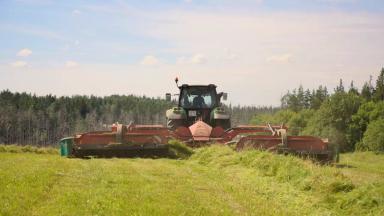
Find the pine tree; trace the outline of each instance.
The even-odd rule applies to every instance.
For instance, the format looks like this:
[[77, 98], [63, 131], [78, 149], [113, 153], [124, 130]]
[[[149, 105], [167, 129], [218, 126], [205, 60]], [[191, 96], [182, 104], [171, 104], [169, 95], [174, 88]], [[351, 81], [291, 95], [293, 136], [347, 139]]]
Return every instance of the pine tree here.
[[288, 103], [288, 108], [296, 112], [300, 110], [300, 103], [297, 96], [297, 92], [295, 88], [289, 98]]
[[382, 69], [379, 76], [378, 77], [376, 82], [376, 86], [374, 94], [374, 99], [377, 101], [383, 101], [384, 99], [384, 68], [382, 68]]
[[308, 89], [307, 88], [304, 94], [304, 101], [305, 105], [304, 103], [305, 107], [303, 108], [309, 109], [311, 107], [312, 97], [311, 91]]
[[300, 85], [297, 92], [297, 100], [298, 104], [297, 111], [301, 110], [305, 108], [305, 97], [303, 87], [304, 86]]
[[314, 94], [312, 106], [313, 109], [319, 109], [320, 105], [321, 107], [322, 99], [322, 95], [323, 89], [321, 85], [320, 85]]
[[353, 94], [359, 95], [357, 94], [359, 94], [358, 90], [354, 85], [354, 84], [353, 80], [352, 80], [350, 85], [348, 93]]
[[335, 88], [335, 92], [345, 93], [343, 92], [345, 92], [342, 79], [339, 80], [339, 85]]
[[373, 91], [372, 90], [371, 86], [366, 82], [365, 82], [362, 88], [361, 92], [361, 96], [367, 100], [371, 100], [372, 98]]

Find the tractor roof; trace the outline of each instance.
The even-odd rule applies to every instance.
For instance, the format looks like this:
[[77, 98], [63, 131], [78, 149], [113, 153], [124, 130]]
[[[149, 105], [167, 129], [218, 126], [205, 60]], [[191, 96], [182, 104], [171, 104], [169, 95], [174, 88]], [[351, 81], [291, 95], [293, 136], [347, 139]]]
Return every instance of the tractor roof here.
[[181, 89], [182, 88], [201, 87], [214, 88], [218, 87], [217, 86], [213, 84], [203, 85], [192, 85], [184, 84], [178, 87]]

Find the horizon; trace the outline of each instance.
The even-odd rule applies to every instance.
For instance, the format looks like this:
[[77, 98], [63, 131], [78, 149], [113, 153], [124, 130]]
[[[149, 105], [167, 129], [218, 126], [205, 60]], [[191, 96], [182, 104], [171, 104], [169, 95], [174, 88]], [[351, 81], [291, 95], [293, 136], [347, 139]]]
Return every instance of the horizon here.
[[[114, 96], [132, 96], [140, 98], [147, 97], [145, 98], [165, 100], [165, 92], [163, 96], [151, 96], [143, 94], [128, 93], [124, 94], [118, 94], [120, 93], [112, 94], [99, 95], [91, 94], [72, 94], [68, 95], [64, 94], [60, 95], [48, 93], [39, 94], [34, 92], [20, 91], [13, 91], [9, 89], [2, 89], [1, 88], [0, 93], [7, 91], [14, 94], [24, 94], [41, 97], [48, 96], [53, 96], [57, 98], [64, 97], [74, 97], [79, 96], [84, 97], [82, 96], [89, 97], [101, 97], [99, 98]], [[281, 103], [279, 99], [280, 103], [276, 105], [266, 104], [233, 104], [229, 99], [226, 101], [220, 101], [227, 106], [253, 107], [264, 107], [281, 108]], [[335, 90], [336, 89], [331, 89], [326, 86], [321, 86], [326, 88], [329, 95], [334, 94]], [[176, 100], [178, 96], [177, 92], [176, 94], [171, 92], [172, 98], [172, 100]], [[308, 89], [310, 88], [303, 88], [304, 91], [308, 90], [312, 92], [313, 91], [315, 91], [319, 88]], [[343, 85], [347, 93], [350, 88], [350, 86], [346, 86], [344, 82], [343, 81]], [[286, 93], [290, 92], [291, 94], [293, 90], [298, 90], [299, 87], [292, 89], [287, 90]], [[230, 99], [230, 93], [226, 92], [229, 96], [228, 96]], [[357, 88], [358, 92], [362, 89]], [[369, 83], [369, 81], [365, 82]]]

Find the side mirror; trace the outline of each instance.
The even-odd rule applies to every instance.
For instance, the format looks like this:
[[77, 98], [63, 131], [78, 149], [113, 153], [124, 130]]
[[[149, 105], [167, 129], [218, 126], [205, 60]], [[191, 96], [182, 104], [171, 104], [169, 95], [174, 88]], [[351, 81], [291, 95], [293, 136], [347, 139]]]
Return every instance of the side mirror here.
[[223, 97], [222, 95], [224, 101], [226, 101], [228, 96], [228, 94], [227, 93], [223, 93]]
[[170, 93], [166, 93], [165, 98], [167, 102], [170, 102], [171, 100], [171, 94]]

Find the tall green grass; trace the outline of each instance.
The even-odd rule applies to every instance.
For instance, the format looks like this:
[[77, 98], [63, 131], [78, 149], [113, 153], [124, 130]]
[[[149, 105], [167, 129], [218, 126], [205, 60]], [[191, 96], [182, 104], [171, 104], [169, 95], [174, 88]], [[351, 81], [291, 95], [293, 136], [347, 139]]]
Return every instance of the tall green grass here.
[[[273, 181], [290, 185], [302, 193], [312, 195], [317, 197], [317, 204], [333, 210], [339, 214], [353, 214], [358, 215], [359, 211], [369, 214], [375, 214], [379, 215], [384, 213], [384, 179], [366, 184], [359, 182], [354, 183], [353, 177], [344, 173], [345, 169], [353, 169], [357, 167], [348, 167], [341, 169], [334, 166], [322, 166], [314, 163], [308, 160], [303, 160], [294, 156], [276, 155], [271, 153], [254, 150], [239, 152], [234, 152], [231, 148], [216, 145], [208, 148], [197, 149], [195, 153], [190, 160], [195, 161], [199, 164], [221, 170], [231, 170], [241, 167], [254, 171], [257, 176], [270, 178]], [[378, 159], [371, 166], [380, 166], [384, 159], [384, 154], [377, 158]], [[368, 153], [367, 157], [374, 157], [374, 153]], [[366, 167], [366, 165], [361, 165], [356, 161], [356, 166]], [[365, 153], [357, 153], [354, 157], [358, 157]], [[360, 175], [364, 175], [364, 171], [360, 171]]]
[[188, 159], [193, 153], [193, 149], [187, 146], [183, 143], [177, 140], [170, 140], [168, 143], [168, 153], [171, 158], [180, 159]]
[[50, 147], [40, 147], [28, 145], [23, 146], [17, 145], [1, 145], [0, 143], [0, 152], [19, 153], [28, 153], [47, 154], [58, 154], [59, 152], [60, 151], [56, 148]]
[[152, 159], [131, 158], [127, 159], [107, 159], [93, 158], [86, 160], [60, 157], [56, 149], [44, 149], [47, 154], [41, 154], [42, 151], [34, 148], [14, 146], [0, 146], [0, 215], [212, 215], [384, 215], [384, 155], [377, 155], [371, 152], [347, 154], [341, 155], [341, 162], [335, 166], [321, 166], [293, 156], [278, 155], [254, 150], [237, 152], [226, 146], [214, 145], [193, 150], [176, 141], [172, 141], [170, 151], [174, 151], [175, 159], [164, 158]]

